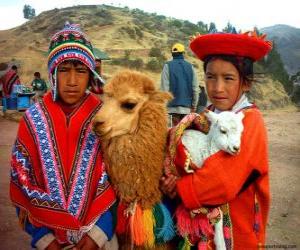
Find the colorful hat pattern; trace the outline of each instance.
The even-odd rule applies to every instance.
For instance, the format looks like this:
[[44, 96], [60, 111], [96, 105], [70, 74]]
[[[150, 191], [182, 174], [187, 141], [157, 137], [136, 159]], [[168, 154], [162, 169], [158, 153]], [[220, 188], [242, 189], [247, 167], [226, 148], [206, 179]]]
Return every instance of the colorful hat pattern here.
[[262, 59], [265, 55], [269, 53], [272, 48], [272, 42], [265, 40], [266, 35], [258, 35], [255, 30], [250, 32], [242, 33], [217, 33], [201, 35], [197, 35], [191, 38], [190, 43], [190, 48], [199, 59], [203, 61], [207, 56], [212, 55], [231, 55], [236, 56], [247, 57], [255, 61]]
[[94, 91], [97, 87], [97, 83], [102, 85], [105, 81], [99, 76], [95, 70], [96, 63], [92, 45], [85, 34], [81, 30], [78, 24], [71, 24], [68, 22], [66, 22], [63, 29], [58, 32], [52, 36], [49, 48], [48, 61], [48, 67], [49, 79], [51, 84], [54, 101], [57, 99], [57, 69], [58, 65], [65, 61], [70, 60], [77, 60], [83, 63], [90, 69], [93, 74], [94, 78], [89, 81]]

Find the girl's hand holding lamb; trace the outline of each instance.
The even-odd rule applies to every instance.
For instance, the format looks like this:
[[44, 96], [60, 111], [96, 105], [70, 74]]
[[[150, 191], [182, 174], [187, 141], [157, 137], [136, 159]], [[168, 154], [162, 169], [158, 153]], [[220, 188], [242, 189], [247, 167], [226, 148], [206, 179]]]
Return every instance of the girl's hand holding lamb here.
[[177, 193], [176, 188], [176, 182], [178, 178], [174, 175], [168, 175], [170, 176], [165, 176], [161, 177], [160, 182], [160, 188], [163, 193], [168, 196], [172, 199], [176, 197]]

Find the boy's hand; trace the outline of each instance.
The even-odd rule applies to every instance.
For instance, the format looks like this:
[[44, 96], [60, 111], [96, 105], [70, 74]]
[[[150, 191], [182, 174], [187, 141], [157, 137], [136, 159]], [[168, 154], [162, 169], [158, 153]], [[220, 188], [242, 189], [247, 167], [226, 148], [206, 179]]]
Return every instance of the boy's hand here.
[[78, 243], [73, 249], [74, 250], [98, 250], [99, 248], [99, 246], [87, 235], [85, 235]]
[[173, 175], [169, 175], [171, 176], [165, 176], [161, 177], [160, 182], [160, 188], [163, 193], [167, 195], [172, 199], [176, 197], [177, 193], [176, 189], [176, 185], [177, 177]]
[[46, 246], [46, 250], [61, 250], [62, 248], [58, 242], [56, 241], [58, 240], [53, 240], [48, 246], [47, 248]]

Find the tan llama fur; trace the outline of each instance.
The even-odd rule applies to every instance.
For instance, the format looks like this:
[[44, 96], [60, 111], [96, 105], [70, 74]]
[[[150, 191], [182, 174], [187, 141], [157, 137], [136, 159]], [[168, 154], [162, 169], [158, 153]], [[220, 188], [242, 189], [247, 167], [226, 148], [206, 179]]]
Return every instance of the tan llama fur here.
[[172, 98], [169, 93], [156, 90], [154, 82], [144, 74], [134, 71], [125, 70], [115, 75], [104, 87], [103, 105], [95, 117], [94, 122], [94, 131], [102, 138], [102, 147], [104, 154], [104, 160], [107, 166], [107, 170], [113, 184], [121, 201], [126, 204], [132, 204], [137, 201], [144, 209], [150, 208], [155, 204], [161, 200], [161, 193], [159, 189], [159, 180], [162, 175], [167, 133], [167, 116], [166, 103]]

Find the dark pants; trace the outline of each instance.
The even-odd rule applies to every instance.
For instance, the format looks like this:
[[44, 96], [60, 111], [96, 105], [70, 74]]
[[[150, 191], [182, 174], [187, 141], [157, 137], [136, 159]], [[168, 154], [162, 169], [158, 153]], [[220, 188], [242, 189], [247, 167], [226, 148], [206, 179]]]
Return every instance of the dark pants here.
[[177, 125], [186, 115], [187, 114], [182, 114], [170, 113], [169, 115], [170, 119], [169, 123], [169, 127], [173, 127]]

